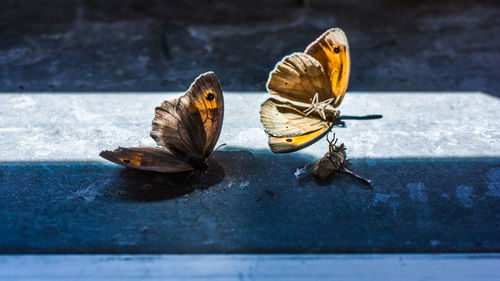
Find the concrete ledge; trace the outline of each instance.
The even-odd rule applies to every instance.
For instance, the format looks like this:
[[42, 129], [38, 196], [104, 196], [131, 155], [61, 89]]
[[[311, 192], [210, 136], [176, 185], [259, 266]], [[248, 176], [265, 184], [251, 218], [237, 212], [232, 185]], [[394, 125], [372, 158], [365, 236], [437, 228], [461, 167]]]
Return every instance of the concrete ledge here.
[[482, 255], [463, 254], [459, 255], [453, 255], [132, 255], [89, 255], [81, 256], [75, 255], [25, 256], [0, 256], [0, 280], [150, 280], [301, 280], [356, 280], [360, 281], [367, 280], [428, 280], [491, 281], [500, 279], [500, 260], [498, 254]]
[[285, 155], [273, 155], [267, 148], [267, 141], [258, 119], [259, 104], [267, 98], [267, 94], [250, 93], [240, 94], [226, 93], [226, 115], [220, 142], [229, 144], [211, 159], [211, 173], [206, 177], [197, 176], [185, 181], [185, 176], [138, 172], [105, 162], [97, 157], [100, 151], [118, 146], [153, 145], [149, 133], [154, 107], [164, 99], [172, 98], [179, 94], [86, 94], [0, 95], [0, 139], [5, 147], [0, 152], [0, 253], [303, 253], [344, 252], [348, 253], [399, 252], [499, 252], [500, 172], [499, 99], [480, 93], [420, 94], [349, 93], [340, 109], [343, 115], [383, 114], [385, 118], [377, 120], [346, 120], [346, 127], [334, 129], [341, 141], [346, 143], [354, 170], [373, 181], [374, 190], [366, 190], [356, 181], [344, 176], [320, 184], [308, 177], [298, 181], [294, 174], [296, 169], [322, 156], [327, 150], [326, 142], [321, 141], [302, 151]]

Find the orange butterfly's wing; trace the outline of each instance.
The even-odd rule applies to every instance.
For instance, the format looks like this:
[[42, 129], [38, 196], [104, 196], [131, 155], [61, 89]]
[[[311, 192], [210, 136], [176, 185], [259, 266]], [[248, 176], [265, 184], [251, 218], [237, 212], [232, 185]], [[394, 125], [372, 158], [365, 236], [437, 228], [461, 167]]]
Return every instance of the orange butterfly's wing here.
[[332, 93], [335, 100], [333, 103], [334, 107], [338, 107], [340, 104], [344, 96], [347, 89], [350, 71], [350, 56], [348, 40], [344, 32], [338, 28], [333, 28], [326, 31], [306, 48], [305, 53], [313, 57], [322, 65], [331, 84]]
[[170, 152], [162, 148], [156, 147], [132, 147], [124, 148], [120, 147], [113, 151], [101, 151], [100, 156], [110, 161], [123, 166], [144, 170], [163, 172], [180, 172], [194, 169], [187, 163]]
[[328, 133], [332, 126], [332, 122], [326, 122], [322, 128], [318, 130], [302, 135], [298, 136], [282, 137], [276, 137], [269, 135], [269, 139], [268, 143], [273, 153], [284, 153], [293, 152], [299, 150], [312, 144]]
[[199, 76], [192, 84], [189, 90], [183, 96], [178, 99], [166, 101], [155, 109], [155, 115], [151, 132], [151, 136], [155, 140], [157, 144], [169, 150], [173, 153], [182, 157], [186, 155], [204, 160], [210, 156], [221, 133], [224, 109], [224, 104], [222, 90], [221, 86], [216, 76], [212, 71]]
[[304, 53], [295, 53], [283, 58], [270, 73], [266, 86], [269, 93], [283, 98], [289, 100], [306, 103], [310, 103], [316, 93], [319, 95], [319, 102], [332, 97], [332, 95], [329, 78], [322, 66], [316, 59]]
[[318, 130], [324, 127], [327, 122], [315, 114], [307, 116], [303, 113], [304, 108], [301, 108], [296, 105], [276, 99], [270, 98], [262, 104], [260, 113], [261, 117], [260, 121], [263, 124], [268, 135], [276, 137], [293, 136], [298, 136], [307, 134]]
[[305, 116], [303, 112], [294, 107], [294, 104], [270, 98], [261, 106], [261, 121], [264, 126], [269, 137], [269, 146], [274, 153], [284, 153], [296, 151], [309, 145], [320, 139], [324, 134], [328, 132], [332, 125], [332, 122], [326, 121], [315, 115]]
[[[300, 114], [307, 112], [300, 108], [297, 102], [309, 104], [314, 101], [320, 104], [330, 99], [334, 100], [328, 106], [335, 108], [339, 106], [345, 94], [348, 84], [350, 68], [349, 46], [346, 35], [341, 29], [333, 28], [325, 32], [306, 48], [305, 53], [295, 53], [284, 58], [271, 72], [266, 86], [270, 94], [279, 96], [290, 102], [287, 106], [268, 100], [262, 105], [261, 120], [269, 136], [269, 146], [274, 153], [292, 152], [308, 146], [321, 138], [329, 131], [338, 112], [329, 112], [329, 117], [324, 120], [313, 114]], [[317, 100], [312, 99], [317, 94]], [[293, 108], [285, 109], [289, 106]]]

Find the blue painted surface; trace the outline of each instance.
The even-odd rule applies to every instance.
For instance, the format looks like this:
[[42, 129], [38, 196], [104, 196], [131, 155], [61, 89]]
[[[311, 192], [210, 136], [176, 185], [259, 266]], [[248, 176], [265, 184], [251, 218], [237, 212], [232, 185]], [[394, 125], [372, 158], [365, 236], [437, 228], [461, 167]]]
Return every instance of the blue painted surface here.
[[373, 190], [367, 190], [356, 181], [344, 175], [323, 183], [307, 177], [298, 180], [293, 174], [295, 169], [313, 160], [299, 153], [279, 156], [245, 151], [220, 151], [215, 154], [208, 176], [194, 174], [185, 181], [187, 174], [171, 175], [137, 171], [99, 162], [4, 162], [0, 164], [0, 209], [2, 222], [0, 226], [0, 252], [5, 253], [288, 253], [302, 252], [311, 253], [334, 252], [338, 253], [409, 252], [491, 252], [500, 250], [500, 199], [499, 192], [500, 158], [353, 159], [355, 171], [373, 180]]

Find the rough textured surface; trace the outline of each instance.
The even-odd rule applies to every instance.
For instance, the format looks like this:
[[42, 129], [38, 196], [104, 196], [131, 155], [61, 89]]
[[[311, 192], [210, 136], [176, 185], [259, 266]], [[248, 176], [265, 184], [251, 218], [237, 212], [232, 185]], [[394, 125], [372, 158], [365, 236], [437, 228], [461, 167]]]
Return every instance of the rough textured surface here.
[[8, 94], [0, 95], [0, 141], [3, 145], [0, 155], [0, 249], [1, 253], [146, 253], [267, 252], [439, 252], [500, 251], [500, 218], [500, 142], [498, 121], [500, 106], [499, 99], [481, 93], [457, 94], [406, 93], [400, 94], [348, 93], [340, 109], [343, 115], [383, 114], [384, 118], [376, 120], [346, 120], [346, 128], [334, 128], [341, 142], [345, 142], [355, 171], [373, 181], [373, 191], [366, 188], [345, 175], [320, 183], [304, 175], [295, 177], [296, 170], [322, 156], [328, 147], [324, 139], [308, 148], [292, 154], [274, 155], [268, 150], [266, 137], [258, 120], [259, 106], [269, 95], [260, 93], [225, 93], [226, 111], [220, 143], [228, 144], [214, 154], [208, 175], [167, 174], [147, 173], [123, 168], [98, 158], [100, 150], [130, 145], [153, 144], [149, 134], [154, 107], [164, 99], [174, 97], [179, 94], [54, 94], [30, 95]]
[[439, 281], [446, 280], [469, 281], [497, 281], [500, 277], [500, 256], [496, 254], [447, 254], [431, 255], [386, 254], [382, 255], [146, 255], [27, 255], [4, 255], [0, 256], [0, 280], [38, 280], [42, 281], [65, 280], [181, 280], [213, 280], [218, 281], [241, 280], [264, 280], [268, 281], [284, 280], [319, 281], [328, 280], [347, 281], [354, 280], [361, 281], [374, 280], [397, 281]]
[[218, 73], [225, 90], [250, 91], [262, 91], [269, 72], [283, 56], [295, 51], [300, 51], [325, 30], [334, 26], [342, 27], [348, 35], [352, 51], [352, 71], [350, 89], [361, 91], [411, 91], [451, 91], [455, 90], [484, 91], [499, 96], [500, 80], [500, 8], [498, 0], [478, 1], [424, 1], [312, 0], [306, 9], [297, 0], [257, 1], [199, 1], [193, 0], [169, 1], [113, 0], [104, 1], [88, 0], [45, 1], [29, 0], [0, 1], [0, 91], [105, 91], [184, 90], [191, 77], [211, 69]]

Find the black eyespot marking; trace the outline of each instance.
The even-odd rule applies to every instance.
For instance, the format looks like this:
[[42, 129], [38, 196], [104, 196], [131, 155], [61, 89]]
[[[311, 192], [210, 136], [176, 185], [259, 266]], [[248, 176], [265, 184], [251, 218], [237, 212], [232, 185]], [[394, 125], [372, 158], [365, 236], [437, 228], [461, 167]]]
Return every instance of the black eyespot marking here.
[[206, 97], [207, 101], [208, 99], [209, 101], [214, 99], [215, 95], [213, 93], [209, 92]]
[[339, 53], [340, 52], [340, 48], [339, 47], [335, 47], [333, 51], [336, 53]]
[[128, 159], [123, 159], [121, 160], [125, 163], [130, 163], [130, 160]]
[[294, 140], [290, 139], [286, 139], [287, 142], [292, 142]]

